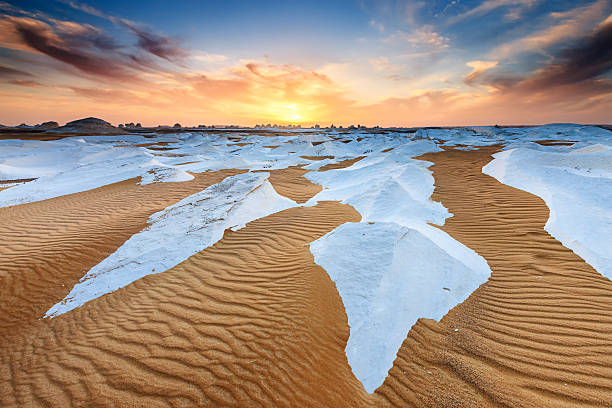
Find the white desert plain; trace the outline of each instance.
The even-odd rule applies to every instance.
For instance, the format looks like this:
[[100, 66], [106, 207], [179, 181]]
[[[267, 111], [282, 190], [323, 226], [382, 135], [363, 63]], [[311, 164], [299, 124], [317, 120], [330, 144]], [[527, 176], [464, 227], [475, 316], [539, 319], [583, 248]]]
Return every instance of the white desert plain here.
[[612, 0], [0, 0], [0, 408], [612, 408]]
[[525, 127], [298, 129], [118, 129], [91, 121], [57, 129], [2, 129], [0, 140], [0, 407], [134, 406], [327, 407], [441, 406], [445, 407], [612, 407], [612, 132], [604, 127], [566, 124]]

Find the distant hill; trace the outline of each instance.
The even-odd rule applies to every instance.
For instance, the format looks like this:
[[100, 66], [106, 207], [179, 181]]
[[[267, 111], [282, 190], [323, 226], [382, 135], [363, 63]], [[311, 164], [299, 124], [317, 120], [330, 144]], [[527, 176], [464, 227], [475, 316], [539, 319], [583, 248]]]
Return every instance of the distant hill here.
[[89, 117], [83, 119], [75, 120], [67, 123], [63, 126], [56, 129], [57, 131], [68, 132], [97, 133], [125, 133], [120, 129], [113, 126], [110, 123], [98, 118]]
[[54, 129], [59, 127], [59, 123], [55, 121], [48, 121], [34, 126], [36, 127], [34, 128], [46, 130], [47, 129]]

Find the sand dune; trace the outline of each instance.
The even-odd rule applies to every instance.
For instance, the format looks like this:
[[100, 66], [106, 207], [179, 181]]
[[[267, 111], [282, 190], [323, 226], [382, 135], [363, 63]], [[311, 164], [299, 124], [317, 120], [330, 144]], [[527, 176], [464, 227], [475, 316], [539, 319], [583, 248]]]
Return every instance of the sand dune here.
[[432, 198], [442, 202], [455, 215], [441, 228], [456, 239], [475, 250], [487, 260], [493, 272], [490, 280], [438, 323], [422, 319], [412, 328], [385, 383], [377, 392], [381, 399], [393, 405], [484, 407], [490, 406], [543, 407], [612, 406], [612, 283], [543, 230], [549, 212], [543, 201], [534, 195], [503, 185], [480, 171], [497, 148], [484, 148], [479, 151], [451, 151], [421, 156], [432, 162], [436, 188]]

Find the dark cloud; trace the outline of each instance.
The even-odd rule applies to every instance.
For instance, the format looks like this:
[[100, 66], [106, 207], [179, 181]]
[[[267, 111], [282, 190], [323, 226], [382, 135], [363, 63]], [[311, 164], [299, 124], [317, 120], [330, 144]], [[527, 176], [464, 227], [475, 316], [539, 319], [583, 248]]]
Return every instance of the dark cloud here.
[[499, 90], [508, 90], [512, 89], [523, 81], [525, 79], [523, 78], [506, 72], [493, 70], [478, 71], [470, 74], [464, 78], [464, 84], [471, 86], [481, 85], [483, 84]]
[[[123, 51], [123, 47], [99, 29], [88, 24], [81, 24], [67, 21], [51, 20], [52, 25], [40, 20], [27, 17], [17, 17], [7, 16], [2, 20], [14, 43], [19, 45], [19, 49], [26, 48], [35, 50], [54, 59], [70, 65], [87, 74], [111, 79], [128, 80], [137, 80], [137, 72], [167, 72], [144, 53], [131, 54]], [[149, 50], [169, 59], [173, 56], [182, 56], [182, 50], [173, 48], [173, 42], [154, 35], [149, 35], [144, 31], [140, 31], [141, 41]], [[9, 70], [0, 70], [0, 75], [9, 75]]]
[[522, 76], [504, 72], [502, 68], [470, 73], [463, 81], [468, 85], [487, 85], [503, 92], [514, 92], [531, 93], [559, 87], [575, 87], [580, 86], [584, 89], [589, 89], [592, 94], [610, 92], [610, 80], [600, 78], [612, 69], [612, 23], [607, 23], [596, 28], [591, 35], [578, 39], [555, 54], [551, 62], [532, 73]]
[[29, 73], [9, 66], [4, 65], [0, 65], [0, 77], [4, 78], [9, 77], [29, 77], [33, 76]]
[[63, 36], [57, 35], [49, 25], [41, 21], [28, 18], [23, 18], [11, 17], [10, 20], [13, 24], [15, 31], [20, 37], [24, 44], [33, 49], [48, 56], [65, 63], [71, 65], [84, 72], [95, 75], [116, 78], [129, 77], [128, 72], [116, 62], [111, 59], [98, 56], [88, 52], [79, 47], [75, 46], [71, 40], [66, 41]]
[[[71, 6], [88, 13], [107, 19], [117, 25], [130, 31], [137, 39], [136, 47], [121, 44], [98, 27], [88, 24], [59, 20], [49, 16], [27, 13], [0, 1], [0, 23], [4, 38], [0, 39], [0, 44], [15, 49], [31, 49], [67, 64], [86, 74], [110, 79], [127, 80], [137, 80], [139, 72], [168, 72], [167, 68], [161, 66], [152, 55], [180, 65], [188, 55], [176, 39], [158, 34], [132, 21], [108, 15], [86, 5], [70, 4]], [[0, 75], [7, 76], [9, 71], [0, 69]]]
[[62, 35], [63, 40], [71, 45], [83, 48], [90, 47], [96, 48], [103, 51], [109, 51], [121, 49], [123, 47], [114, 40], [114, 39], [103, 32], [99, 29], [89, 24], [82, 24], [66, 21], [52, 20], [55, 26], [56, 31]]
[[187, 54], [185, 50], [179, 46], [178, 41], [171, 38], [148, 31], [133, 24], [126, 25], [130, 30], [138, 39], [138, 45], [144, 50], [154, 55], [172, 62], [176, 62], [176, 60], [185, 58]]
[[117, 25], [128, 29], [138, 38], [138, 46], [147, 52], [172, 62], [185, 58], [188, 54], [180, 45], [177, 40], [151, 31], [143, 26], [125, 18], [120, 18], [104, 13], [97, 9], [88, 5], [72, 1], [67, 3], [72, 7], [76, 9], [95, 16], [106, 19]]
[[539, 88], [578, 83], [596, 78], [612, 70], [612, 22], [603, 25], [596, 30], [592, 35], [581, 39], [574, 45], [563, 50], [559, 53], [553, 64], [549, 65], [529, 81], [529, 85]]
[[245, 65], [248, 70], [255, 75], [259, 76], [263, 76], [259, 73], [258, 66], [258, 65], [254, 63], [248, 63]]

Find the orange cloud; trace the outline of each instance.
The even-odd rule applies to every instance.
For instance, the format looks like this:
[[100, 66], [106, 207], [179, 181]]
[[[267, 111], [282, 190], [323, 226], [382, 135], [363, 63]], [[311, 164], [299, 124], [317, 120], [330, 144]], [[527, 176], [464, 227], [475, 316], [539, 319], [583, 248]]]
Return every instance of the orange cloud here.
[[[306, 69], [301, 66], [249, 60], [229, 67], [226, 57], [206, 54], [190, 58], [209, 63], [219, 63], [212, 72], [173, 64], [175, 60], [188, 60], [188, 52], [172, 39], [151, 32], [134, 23], [106, 16], [111, 21], [128, 27], [139, 46], [129, 52], [99, 29], [90, 25], [56, 20], [6, 16], [0, 19], [0, 29], [5, 29], [0, 46], [33, 54], [39, 59], [53, 61], [53, 67], [64, 66], [62, 81], [50, 75], [41, 79], [17, 64], [0, 66], [0, 118], [2, 123], [39, 122], [52, 119], [65, 122], [79, 117], [98, 116], [115, 123], [130, 121], [151, 125], [179, 122], [184, 124], [217, 123], [252, 125], [258, 123], [344, 124], [385, 125], [394, 126], [535, 123], [567, 120], [588, 122], [607, 117], [612, 109], [612, 82], [599, 76], [611, 67], [609, 50], [597, 48], [598, 44], [609, 44], [612, 24], [601, 23], [591, 35], [574, 42], [574, 46], [553, 57], [553, 62], [535, 72], [516, 77], [504, 77], [495, 61], [471, 61], [466, 64], [473, 69], [461, 82], [461, 74], [433, 72], [417, 77], [423, 81], [431, 76], [431, 82], [398, 81], [409, 74], [391, 64], [388, 57], [369, 59], [370, 63], [381, 72], [376, 77], [368, 76], [374, 71], [364, 62], [368, 72], [357, 69], [349, 74], [339, 69], [347, 64], [329, 64], [318, 70]], [[426, 26], [407, 34], [400, 31], [389, 38], [426, 54], [448, 49], [448, 39]], [[393, 70], [397, 81], [391, 82], [383, 77]], [[445, 87], [439, 90], [426, 89], [432, 82]], [[366, 89], [360, 98], [354, 90]], [[484, 88], [468, 88], [465, 83]]]

